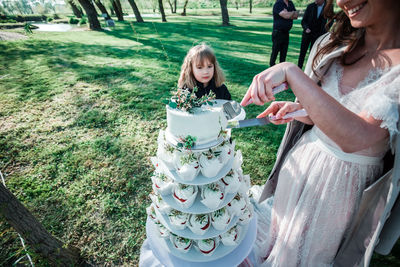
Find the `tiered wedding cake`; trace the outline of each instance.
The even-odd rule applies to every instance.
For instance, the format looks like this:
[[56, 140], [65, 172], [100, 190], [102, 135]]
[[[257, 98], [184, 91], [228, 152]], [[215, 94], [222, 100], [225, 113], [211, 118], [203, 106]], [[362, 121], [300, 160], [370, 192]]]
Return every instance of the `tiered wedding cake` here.
[[238, 246], [245, 236], [248, 229], [248, 225], [253, 215], [253, 209], [248, 198], [247, 193], [250, 186], [250, 177], [243, 174], [241, 167], [242, 161], [241, 151], [235, 151], [235, 142], [230, 140], [230, 132], [226, 130], [227, 122], [222, 106], [223, 100], [212, 100], [209, 95], [198, 100], [190, 92], [183, 90], [178, 90], [167, 106], [167, 129], [159, 131], [157, 157], [151, 158], [155, 170], [152, 177], [153, 192], [149, 195], [153, 203], [147, 208], [148, 216], [156, 228], [158, 241], [164, 243], [167, 250], [176, 257], [193, 262], [205, 262], [220, 258], [230, 253]]

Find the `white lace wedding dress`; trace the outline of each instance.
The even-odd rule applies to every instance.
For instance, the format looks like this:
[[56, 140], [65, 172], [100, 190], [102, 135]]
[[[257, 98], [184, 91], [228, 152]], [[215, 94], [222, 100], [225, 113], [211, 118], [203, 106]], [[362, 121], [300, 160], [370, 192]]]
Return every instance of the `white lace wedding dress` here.
[[257, 207], [258, 219], [258, 232], [255, 250], [257, 261], [257, 266], [282, 266], [286, 267], [297, 266], [330, 266], [355, 212], [359, 203], [363, 190], [378, 178], [382, 171], [382, 158], [390, 147], [390, 139], [397, 131], [396, 123], [399, 117], [398, 111], [400, 84], [400, 65], [388, 69], [371, 71], [368, 76], [357, 87], [347, 94], [342, 94], [339, 86], [343, 67], [335, 60], [321, 82], [322, 88], [347, 108], [356, 113], [365, 111], [378, 120], [382, 120], [381, 127], [388, 129], [390, 135], [387, 139], [359, 152], [349, 154], [344, 152], [320, 130], [315, 125], [310, 131], [306, 132], [288, 154], [282, 167], [273, 201], [270, 200], [272, 206], [271, 217], [268, 219], [268, 203], [263, 203]]

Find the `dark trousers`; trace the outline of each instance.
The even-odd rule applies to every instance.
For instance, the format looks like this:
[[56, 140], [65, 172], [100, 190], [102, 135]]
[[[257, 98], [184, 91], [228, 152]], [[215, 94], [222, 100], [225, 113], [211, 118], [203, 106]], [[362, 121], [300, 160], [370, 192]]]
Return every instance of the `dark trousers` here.
[[303, 66], [304, 60], [308, 50], [311, 49], [318, 36], [314, 36], [310, 34], [303, 32], [302, 37], [300, 52], [300, 54], [298, 60], [298, 65], [301, 69]]
[[272, 52], [270, 58], [270, 66], [276, 65], [275, 64], [275, 63], [278, 53], [280, 54], [280, 62], [284, 62], [286, 59], [287, 52], [289, 43], [289, 31], [273, 30], [272, 35]]

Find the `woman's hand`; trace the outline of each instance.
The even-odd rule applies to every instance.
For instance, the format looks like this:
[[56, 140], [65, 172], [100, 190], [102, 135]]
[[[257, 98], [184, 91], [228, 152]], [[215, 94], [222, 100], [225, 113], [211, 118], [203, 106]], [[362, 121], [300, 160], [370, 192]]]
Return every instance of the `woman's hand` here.
[[286, 114], [292, 112], [302, 109], [302, 106], [298, 103], [296, 103], [288, 101], [277, 101], [272, 103], [271, 104], [264, 112], [263, 112], [257, 116], [257, 118], [261, 118], [270, 115], [274, 116], [274, 117], [273, 121], [271, 118], [271, 123], [278, 125], [287, 123], [293, 120], [294, 120], [294, 118], [290, 118], [284, 119], [283, 118]]
[[272, 92], [272, 88], [276, 87], [286, 81], [286, 70], [290, 63], [284, 62], [267, 69], [260, 73], [255, 76], [248, 90], [242, 100], [241, 103], [242, 106], [247, 106], [251, 99], [255, 105], [262, 105], [267, 102], [275, 100], [275, 98]]

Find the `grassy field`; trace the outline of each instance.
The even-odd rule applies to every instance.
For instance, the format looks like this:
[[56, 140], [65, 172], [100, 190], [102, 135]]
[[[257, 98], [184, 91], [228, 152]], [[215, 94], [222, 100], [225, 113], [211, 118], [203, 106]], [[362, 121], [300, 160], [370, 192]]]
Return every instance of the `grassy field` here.
[[[220, 16], [168, 16], [168, 23], [161, 23], [159, 18], [145, 18], [146, 23], [138, 24], [131, 21], [119, 22], [113, 30], [100, 32], [76, 31], [62, 33], [36, 32], [27, 40], [0, 42], [0, 165], [0, 169], [6, 176], [6, 185], [43, 224], [51, 233], [65, 242], [79, 247], [86, 258], [95, 265], [137, 265], [140, 247], [145, 237], [146, 206], [151, 202], [147, 196], [151, 190], [151, 164], [149, 158], [155, 155], [158, 130], [166, 127], [164, 106], [162, 102], [176, 86], [182, 60], [190, 47], [204, 41], [213, 47], [219, 61], [227, 76], [226, 83], [234, 99], [239, 101], [249, 86], [253, 76], [267, 67], [271, 50], [270, 36], [272, 25], [271, 18], [256, 16], [231, 16], [232, 27], [220, 27]], [[263, 184], [271, 168], [285, 126], [272, 126], [233, 131], [233, 136], [244, 157], [244, 171], [251, 175], [253, 184]], [[0, 220], [0, 266], [10, 265], [24, 254], [17, 235], [9, 225]], [[297, 62], [301, 37], [300, 22], [296, 22], [291, 34], [288, 61]], [[375, 259], [375, 266], [400, 264], [399, 258], [392, 255]], [[266, 107], [249, 106], [246, 110], [249, 117], [254, 117]], [[284, 91], [277, 98], [283, 100], [293, 100], [293, 94]], [[42, 267], [47, 264], [39, 257], [32, 254], [37, 265]]]

